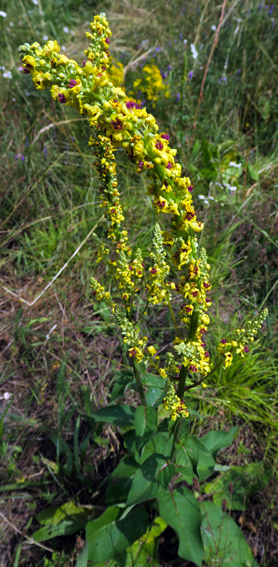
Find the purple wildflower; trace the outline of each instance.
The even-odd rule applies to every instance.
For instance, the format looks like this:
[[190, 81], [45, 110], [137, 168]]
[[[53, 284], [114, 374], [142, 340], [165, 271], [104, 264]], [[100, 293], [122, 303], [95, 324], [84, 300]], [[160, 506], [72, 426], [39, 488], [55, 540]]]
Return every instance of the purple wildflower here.
[[111, 42], [108, 37], [107, 39], [106, 37], [105, 42], [108, 44], [112, 43]]
[[163, 143], [159, 141], [156, 143], [156, 148], [161, 151], [162, 151], [163, 147]]
[[69, 81], [69, 88], [72, 88], [78, 84], [76, 80], [72, 79]]
[[113, 127], [115, 130], [120, 129], [124, 128], [123, 127], [123, 126], [119, 119], [114, 120], [116, 121], [111, 121], [111, 123]]
[[188, 77], [190, 81], [191, 80], [193, 76], [193, 71], [189, 71]]
[[161, 135], [161, 139], [162, 138], [166, 140], [169, 140], [170, 138], [170, 137], [168, 133], [165, 133]]
[[173, 164], [172, 166], [171, 162], [168, 162], [167, 166], [165, 167], [170, 170], [171, 168], [172, 170]]
[[135, 102], [131, 101], [127, 101], [126, 104], [127, 109], [131, 109], [135, 108], [136, 104]]
[[193, 187], [191, 184], [188, 188], [188, 192], [191, 193], [193, 192]]
[[67, 100], [64, 94], [63, 93], [59, 93], [61, 94], [58, 94], [58, 99], [61, 105], [62, 104], [66, 103]]

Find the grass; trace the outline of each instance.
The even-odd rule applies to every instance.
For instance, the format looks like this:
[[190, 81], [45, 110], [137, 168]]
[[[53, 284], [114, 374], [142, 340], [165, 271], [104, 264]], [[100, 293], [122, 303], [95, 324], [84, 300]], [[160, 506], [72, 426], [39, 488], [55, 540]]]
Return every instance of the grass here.
[[[275, 468], [277, 457], [277, 280], [278, 213], [277, 204], [277, 55], [273, 47], [277, 42], [277, 7], [273, 10], [256, 0], [228, 1], [218, 42], [209, 67], [195, 128], [194, 124], [202, 81], [222, 7], [215, 1], [160, 3], [114, 1], [102, 3], [93, 2], [11, 0], [2, 4], [7, 18], [0, 16], [1, 77], [0, 86], [0, 117], [2, 169], [0, 238], [1, 242], [1, 349], [0, 400], [3, 423], [1, 443], [2, 488], [1, 549], [4, 565], [74, 565], [81, 542], [63, 539], [46, 543], [53, 553], [30, 545], [23, 534], [26, 525], [30, 535], [36, 527], [35, 514], [49, 505], [59, 505], [72, 498], [85, 502], [84, 492], [95, 489], [99, 482], [116, 463], [121, 450], [116, 432], [109, 426], [89, 437], [89, 424], [78, 417], [108, 402], [116, 372], [128, 368], [128, 361], [113, 320], [103, 304], [94, 304], [90, 289], [90, 276], [106, 277], [103, 269], [95, 265], [95, 250], [92, 238], [85, 239], [101, 216], [97, 188], [97, 171], [87, 143], [89, 135], [88, 124], [71, 110], [53, 103], [48, 92], [35, 91], [29, 77], [18, 73], [17, 46], [26, 41], [43, 43], [43, 36], [55, 37], [68, 54], [81, 61], [86, 23], [101, 9], [107, 11], [113, 34], [112, 55], [125, 66], [152, 48], [145, 61], [158, 64], [170, 92], [170, 98], [161, 97], [154, 108], [147, 102], [162, 128], [170, 133], [180, 161], [194, 183], [194, 197], [199, 217], [205, 219], [206, 226], [202, 240], [208, 251], [213, 283], [213, 300], [210, 350], [214, 350], [215, 341], [263, 306], [269, 308], [269, 317], [249, 360], [238, 359], [232, 368], [214, 374], [205, 392], [196, 393], [195, 406], [205, 417], [200, 427], [223, 428], [227, 421], [239, 423], [249, 436], [240, 435], [241, 458], [256, 460], [256, 449], [248, 453], [251, 442]], [[134, 245], [140, 246], [146, 256], [156, 219], [142, 177], [136, 176], [128, 160], [119, 152], [119, 177], [127, 224]], [[265, 509], [274, 495], [267, 539], [265, 521], [257, 502], [252, 507], [259, 535], [258, 563], [274, 567], [277, 548], [275, 516], [277, 512], [277, 487], [274, 481]], [[171, 341], [171, 327], [164, 310], [150, 313], [149, 333], [167, 344]], [[130, 91], [145, 62], [141, 59], [126, 72], [126, 88]], [[199, 57], [193, 58], [190, 44], [195, 46]], [[73, 456], [66, 458], [66, 442]], [[100, 223], [96, 231], [101, 237], [103, 229]]]

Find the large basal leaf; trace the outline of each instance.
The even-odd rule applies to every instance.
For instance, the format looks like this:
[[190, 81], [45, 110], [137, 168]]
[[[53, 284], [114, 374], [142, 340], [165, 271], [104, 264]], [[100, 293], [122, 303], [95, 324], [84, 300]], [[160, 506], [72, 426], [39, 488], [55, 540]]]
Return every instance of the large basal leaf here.
[[[264, 470], [264, 466], [262, 462], [257, 462], [247, 465], [230, 467], [230, 469], [214, 481], [206, 486], [205, 491], [208, 494], [212, 494], [213, 496], [214, 503], [220, 506], [223, 500], [227, 501], [228, 507], [232, 510], [245, 510], [248, 506], [249, 498], [267, 485], [271, 477], [271, 472]], [[231, 482], [232, 484], [232, 493], [230, 490]]]
[[173, 476], [175, 470], [173, 465], [165, 461], [165, 457], [159, 457], [156, 455], [151, 455], [141, 466], [137, 471], [132, 482], [132, 486], [127, 501], [127, 506], [136, 503], [140, 503], [157, 497], [162, 490], [166, 489]]
[[[85, 527], [89, 513], [88, 509], [79, 507], [76, 506], [73, 502], [69, 502], [58, 508], [52, 507], [43, 511], [36, 515], [36, 518], [43, 527], [31, 535], [34, 541], [39, 542], [63, 535], [71, 535]], [[95, 513], [96, 517], [99, 513], [96, 509]]]
[[169, 437], [168, 433], [158, 433], [153, 436], [143, 449], [141, 457], [140, 457], [136, 447], [136, 439], [135, 428], [126, 432], [123, 436], [125, 445], [127, 449], [134, 457], [137, 462], [141, 465], [149, 456], [156, 454], [162, 456], [164, 456], [166, 461], [170, 457], [172, 449], [172, 440], [167, 437]]
[[159, 515], [154, 521], [152, 525], [144, 535], [129, 548], [115, 559], [113, 559], [107, 563], [99, 563], [94, 567], [146, 567], [149, 565], [152, 567], [160, 567], [157, 561], [157, 552], [159, 541], [158, 539], [162, 532], [166, 529], [167, 525]]
[[208, 565], [221, 565], [221, 567], [259, 567], [252, 554], [251, 550], [246, 541], [240, 529], [233, 520], [227, 513], [223, 513], [220, 507], [210, 502], [202, 502], [201, 508], [202, 514], [202, 520], [201, 531], [205, 551], [204, 560]]
[[76, 506], [73, 502], [69, 502], [59, 507], [51, 507], [38, 513], [36, 516], [36, 520], [43, 526], [50, 525], [56, 525], [64, 520], [69, 520], [73, 517], [80, 515], [86, 518], [89, 514], [88, 509]]
[[237, 431], [238, 427], [236, 426], [232, 428], [227, 432], [221, 430], [217, 431], [211, 431], [205, 436], [201, 438], [198, 438], [198, 441], [211, 453], [213, 458], [216, 459], [218, 452], [223, 448], [227, 447], [231, 445], [235, 434]]
[[121, 503], [126, 502], [128, 494], [130, 490], [132, 484], [132, 480], [138, 468], [138, 464], [130, 454], [126, 454], [122, 459], [119, 464], [110, 476], [108, 482], [106, 493], [106, 501], [108, 505], [117, 504]]
[[136, 410], [134, 407], [122, 404], [123, 405], [110, 405], [102, 408], [93, 414], [89, 416], [83, 416], [87, 418], [85, 419], [91, 420], [109, 423], [120, 426], [130, 426], [134, 425], [135, 415]]
[[184, 487], [180, 487], [171, 492], [165, 491], [158, 496], [159, 508], [160, 515], [168, 525], [172, 527], [178, 536], [179, 544], [178, 554], [183, 559], [194, 562], [200, 567], [202, 567], [203, 551], [203, 545], [200, 531], [201, 521], [201, 516], [199, 504], [192, 492]]
[[107, 561], [123, 552], [128, 548], [146, 532], [150, 523], [148, 515], [144, 509], [140, 508], [133, 510], [122, 520], [119, 517], [121, 510], [115, 507], [109, 507], [101, 517], [87, 524], [86, 529], [86, 537], [88, 544], [88, 560], [94, 564]]
[[176, 442], [175, 446], [176, 450], [175, 459], [175, 469], [176, 473], [183, 475], [179, 478], [179, 482], [184, 479], [188, 484], [193, 484], [193, 479], [196, 475], [194, 474], [193, 465], [188, 453], [184, 447]]
[[193, 469], [197, 472], [200, 482], [204, 481], [213, 474], [215, 465], [216, 464], [210, 452], [201, 444], [197, 438], [193, 437], [184, 438], [183, 443], [180, 443], [181, 449], [186, 452], [190, 459], [193, 465]]
[[139, 452], [144, 447], [154, 434], [157, 429], [157, 413], [154, 408], [150, 407], [139, 406], [136, 410], [135, 417], [136, 446], [136, 447]]

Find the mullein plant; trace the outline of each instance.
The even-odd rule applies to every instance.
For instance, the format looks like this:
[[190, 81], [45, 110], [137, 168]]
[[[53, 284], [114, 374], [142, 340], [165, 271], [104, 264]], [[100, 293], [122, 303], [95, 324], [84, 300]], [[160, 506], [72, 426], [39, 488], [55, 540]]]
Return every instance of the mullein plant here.
[[[115, 470], [102, 483], [107, 481], [106, 500], [108, 507], [100, 518], [90, 520], [86, 525], [86, 543], [82, 557], [82, 565], [88, 560], [102, 567], [115, 556], [121, 557], [121, 565], [137, 564], [134, 558], [140, 553], [140, 564], [157, 564], [157, 552], [160, 533], [169, 525], [174, 529], [179, 540], [178, 556], [201, 566], [204, 559], [207, 565], [222, 565], [222, 556], [232, 565], [258, 567], [238, 527], [226, 512], [227, 505], [220, 507], [199, 497], [201, 483], [219, 470], [227, 470], [216, 464], [217, 452], [231, 443], [237, 427], [228, 432], [212, 431], [201, 439], [189, 435], [188, 420], [189, 412], [184, 399], [191, 388], [205, 387], [205, 382], [220, 365], [226, 368], [232, 364], [234, 355], [248, 356], [250, 345], [267, 314], [266, 310], [220, 341], [218, 348], [219, 359], [213, 368], [206, 345], [205, 336], [210, 322], [208, 310], [211, 305], [208, 261], [206, 251], [198, 245], [198, 234], [203, 230], [203, 223], [198, 221], [192, 199], [193, 187], [188, 177], [182, 176], [182, 167], [175, 159], [177, 150], [170, 148], [168, 132], [160, 132], [155, 118], [124, 92], [122, 88], [113, 84], [109, 70], [112, 61], [109, 51], [111, 33], [105, 14], [96, 15], [87, 34], [90, 43], [82, 65], [62, 54], [56, 41], [49, 41], [42, 48], [37, 42], [19, 47], [24, 73], [30, 73], [37, 89], [49, 88], [54, 99], [61, 105], [72, 106], [82, 115], [87, 117], [92, 130], [89, 143], [95, 156], [99, 177], [99, 191], [106, 224], [106, 240], [94, 235], [97, 261], [106, 266], [114, 283], [111, 293], [94, 276], [91, 281], [95, 299], [106, 302], [113, 312], [118, 323], [133, 367], [134, 379], [128, 380], [139, 392], [141, 403], [137, 408], [112, 403], [124, 395], [126, 375], [122, 375], [114, 387], [109, 405], [86, 417], [90, 420], [109, 422], [121, 426], [127, 452]], [[125, 225], [117, 179], [116, 150], [123, 148], [135, 165], [137, 173], [146, 175], [148, 182], [147, 193], [151, 196], [154, 209], [165, 230], [155, 224], [149, 265], [139, 249], [131, 247]], [[147, 327], [147, 305], [168, 307], [175, 331], [171, 348], [162, 359], [158, 354], [158, 350], [142, 330]], [[80, 529], [80, 521], [72, 520], [70, 530], [61, 522], [58, 534], [71, 533]], [[44, 528], [32, 535], [35, 542], [53, 536]], [[135, 318], [138, 294], [142, 294], [145, 306]], [[173, 308], [173, 297], [177, 298], [181, 306], [178, 315]], [[151, 394], [145, 390], [144, 386], [152, 386]], [[162, 400], [164, 412], [157, 412]], [[154, 514], [149, 513], [154, 500]], [[161, 392], [153, 399], [153, 391]], [[194, 487], [193, 492], [187, 488], [188, 484]], [[238, 562], [230, 563], [236, 557]]]
[[[204, 380], [222, 364], [226, 368], [232, 364], [234, 352], [246, 357], [249, 347], [267, 314], [266, 309], [247, 323], [244, 329], [237, 329], [229, 339], [223, 338], [217, 348], [221, 359], [213, 369], [209, 353], [206, 349], [205, 337], [210, 321], [208, 309], [211, 305], [209, 275], [210, 268], [204, 247], [199, 250], [197, 235], [203, 230], [203, 223], [198, 221], [192, 198], [193, 187], [188, 177], [183, 177], [181, 165], [174, 159], [178, 150], [170, 148], [168, 132], [160, 132], [155, 118], [126, 94], [122, 88], [114, 85], [110, 80], [109, 69], [112, 60], [109, 50], [111, 32], [105, 14], [95, 16], [86, 37], [91, 41], [84, 53], [86, 57], [81, 66], [74, 60], [61, 53], [57, 41], [49, 41], [42, 47], [37, 42], [20, 46], [19, 50], [23, 65], [23, 73], [30, 73], [37, 89], [49, 88], [54, 99], [61, 105], [72, 106], [89, 120], [92, 131], [89, 142], [97, 159], [100, 184], [100, 195], [108, 227], [107, 234], [108, 241], [104, 244], [96, 235], [97, 261], [107, 264], [120, 292], [121, 302], [117, 304], [109, 292], [93, 277], [91, 281], [96, 300], [104, 300], [110, 305], [120, 326], [131, 359], [157, 370], [165, 380], [165, 391], [164, 406], [170, 413], [172, 420], [189, 415], [183, 400], [185, 391], [200, 384], [205, 387]], [[148, 179], [147, 193], [152, 196], [153, 206], [158, 218], [165, 214], [169, 219], [167, 231], [161, 230], [159, 223], [155, 225], [151, 257], [151, 268], [145, 270], [142, 254], [139, 248], [134, 252], [129, 245], [128, 233], [123, 227], [124, 217], [118, 186], [115, 156], [117, 148], [123, 148], [134, 163], [138, 173], [145, 173]], [[154, 345], [149, 343], [141, 328], [144, 312], [140, 316], [141, 323], [132, 321], [131, 316], [138, 292], [147, 294], [147, 304], [168, 306], [176, 331], [172, 351], [167, 353], [163, 365]], [[177, 319], [173, 311], [172, 302], [173, 294], [183, 300]], [[177, 282], [169, 280], [170, 263], [175, 265], [178, 276]], [[146, 405], [143, 388], [139, 387], [141, 402]], [[186, 386], [186, 375], [190, 377], [191, 386]], [[140, 378], [134, 364], [138, 386]]]

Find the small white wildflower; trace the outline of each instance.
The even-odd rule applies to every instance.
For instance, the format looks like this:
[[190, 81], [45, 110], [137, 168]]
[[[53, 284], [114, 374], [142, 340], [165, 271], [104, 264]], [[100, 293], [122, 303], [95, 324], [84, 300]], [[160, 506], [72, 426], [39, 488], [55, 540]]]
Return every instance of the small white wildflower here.
[[32, 0], [34, 4], [34, 5], [38, 5], [38, 0]]
[[13, 24], [15, 23], [11, 22], [9, 24], [11, 27], [15, 25]]
[[192, 45], [191, 43], [190, 47], [193, 59], [197, 59], [198, 55], [198, 53], [193, 43]]
[[212, 25], [211, 28], [212, 31], [216, 31], [216, 25]]
[[4, 66], [0, 66], [1, 71], [2, 70], [5, 70], [5, 67]]
[[7, 13], [3, 11], [0, 11], [0, 16], [3, 16], [1, 17], [6, 18], [7, 17]]
[[43, 35], [43, 40], [46, 41], [48, 40], [48, 36], [46, 34], [44, 37]]
[[230, 163], [229, 161], [229, 166], [232, 167], [240, 168], [242, 165], [241, 163], [237, 164], [237, 163], [231, 161]]
[[11, 394], [7, 392], [6, 391], [3, 395], [3, 397], [6, 401], [7, 400], [11, 397]]
[[5, 71], [3, 74], [3, 78], [7, 78], [11, 79], [12, 77], [12, 75], [10, 71]]
[[229, 188], [231, 192], [232, 190], [232, 192], [237, 190], [237, 187], [235, 186], [230, 186]]
[[182, 41], [186, 44], [189, 42], [187, 41], [189, 40], [185, 39]]
[[66, 25], [63, 29], [63, 30], [65, 33], [69, 33], [69, 29]]
[[205, 196], [201, 194], [198, 195], [199, 199], [203, 199], [201, 200], [205, 199]]
[[214, 200], [215, 200], [214, 197], [210, 196], [208, 196], [209, 199]]
[[66, 47], [65, 46], [61, 46], [62, 51], [65, 51], [66, 49]]

